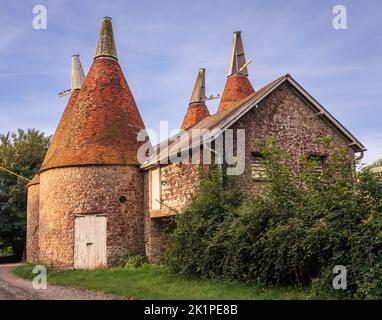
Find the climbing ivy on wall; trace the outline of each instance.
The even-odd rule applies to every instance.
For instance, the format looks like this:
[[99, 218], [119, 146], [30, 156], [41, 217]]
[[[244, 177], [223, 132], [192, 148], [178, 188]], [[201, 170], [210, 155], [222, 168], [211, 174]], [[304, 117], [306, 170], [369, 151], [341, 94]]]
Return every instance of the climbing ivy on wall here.
[[[321, 295], [367, 298], [382, 298], [382, 181], [367, 169], [355, 173], [346, 149], [333, 148], [329, 138], [322, 141], [329, 153], [322, 173], [318, 172], [316, 160], [311, 158], [301, 158], [300, 170], [296, 172], [287, 154], [281, 150], [274, 139], [268, 138], [263, 144], [264, 163], [269, 179], [263, 192], [249, 195], [243, 201], [239, 201], [237, 187], [227, 187], [221, 183], [220, 170], [214, 169], [210, 175], [205, 176], [197, 197], [177, 218], [177, 226], [173, 234], [173, 244], [167, 255], [167, 264], [175, 272], [195, 274], [205, 277], [245, 281], [260, 281], [266, 285], [277, 286], [293, 285], [312, 286], [313, 291]], [[334, 290], [332, 286], [333, 270], [334, 265], [343, 265], [348, 269], [347, 290]]]

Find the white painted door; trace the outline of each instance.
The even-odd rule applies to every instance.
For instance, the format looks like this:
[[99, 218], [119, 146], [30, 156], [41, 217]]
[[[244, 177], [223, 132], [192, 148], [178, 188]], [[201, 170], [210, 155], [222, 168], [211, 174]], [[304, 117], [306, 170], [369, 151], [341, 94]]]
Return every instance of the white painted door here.
[[76, 215], [75, 220], [75, 232], [74, 255], [74, 268], [79, 269], [90, 269], [98, 267], [106, 266], [106, 215]]
[[151, 170], [151, 210], [158, 210], [161, 208], [160, 203], [160, 174], [159, 169], [155, 169]]

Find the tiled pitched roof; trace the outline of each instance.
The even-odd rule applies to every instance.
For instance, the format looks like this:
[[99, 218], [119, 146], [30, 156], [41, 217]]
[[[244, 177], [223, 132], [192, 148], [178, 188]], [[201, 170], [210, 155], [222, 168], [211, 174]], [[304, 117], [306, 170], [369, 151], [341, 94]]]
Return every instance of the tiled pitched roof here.
[[[200, 129], [201, 130], [200, 134], [203, 135], [203, 129], [208, 129], [212, 133], [215, 131], [224, 129], [224, 123], [228, 120], [235, 117], [236, 114], [240, 113], [241, 110], [250, 103], [260, 98], [266, 94], [269, 90], [279, 82], [282, 81], [285, 76], [282, 76], [267, 85], [249, 96], [245, 97], [238, 101], [232, 103], [231, 107], [206, 117], [188, 130]], [[167, 148], [161, 149], [159, 154], [154, 155], [152, 159], [146, 163], [142, 165], [143, 168], [154, 165], [171, 154], [175, 153], [179, 150], [179, 146], [183, 144], [190, 144], [192, 139], [197, 137], [191, 137], [191, 135], [187, 135], [179, 140], [169, 139]], [[154, 147], [154, 150], [159, 150], [160, 144]]]
[[[200, 129], [201, 140], [199, 144], [203, 142], [203, 129], [208, 129], [211, 133], [211, 140], [218, 134], [226, 129], [257, 104], [270, 93], [280, 85], [286, 81], [288, 81], [298, 90], [303, 94], [308, 96], [308, 94], [288, 73], [271, 82], [259, 90], [244, 98], [232, 104], [230, 108], [221, 111], [207, 117], [188, 130]], [[167, 148], [160, 150], [159, 154], [153, 156], [151, 160], [141, 166], [143, 169], [155, 165], [168, 156], [176, 153], [186, 145], [193, 147], [192, 141], [198, 141], [197, 137], [189, 135], [186, 135], [179, 140], [169, 139]], [[312, 97], [308, 97], [313, 105], [314, 104], [318, 111], [324, 115], [328, 120], [331, 123], [343, 133], [351, 143], [348, 145], [355, 149], [358, 152], [366, 150], [364, 146], [341, 124], [322, 106], [316, 101]], [[158, 150], [160, 145], [159, 144], [153, 149]]]

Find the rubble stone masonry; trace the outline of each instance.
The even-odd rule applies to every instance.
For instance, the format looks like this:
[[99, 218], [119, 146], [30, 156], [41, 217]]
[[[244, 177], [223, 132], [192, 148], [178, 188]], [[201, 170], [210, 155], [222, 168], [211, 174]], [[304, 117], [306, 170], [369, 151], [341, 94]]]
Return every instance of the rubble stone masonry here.
[[27, 228], [26, 251], [26, 258], [28, 262], [35, 262], [39, 261], [39, 188], [40, 184], [36, 184], [28, 186], [27, 216]]
[[[331, 136], [334, 147], [346, 147], [349, 153], [349, 160], [354, 159], [354, 150], [349, 147], [349, 142], [335, 129], [329, 124], [323, 120], [304, 98], [295, 92], [289, 84], [283, 84], [260, 102], [258, 108], [254, 108], [237, 121], [231, 129], [246, 129], [245, 156], [245, 169], [243, 174], [239, 176], [238, 185], [245, 192], [259, 192], [266, 182], [252, 179], [251, 160], [252, 152], [260, 151], [255, 148], [256, 143], [263, 141], [267, 137], [272, 136], [276, 138], [282, 150], [286, 152], [291, 156], [294, 168], [298, 171], [302, 156], [316, 155], [327, 156], [328, 152], [320, 141], [322, 137]], [[161, 174], [162, 186], [161, 195], [163, 203], [170, 205], [177, 205], [184, 206], [189, 200], [198, 185], [199, 179], [197, 166], [186, 164], [172, 164], [161, 167]], [[168, 234], [169, 225], [164, 218], [149, 218], [154, 215], [150, 211], [148, 198], [145, 202], [146, 224], [146, 254], [151, 261], [156, 261], [169, 245]], [[145, 195], [149, 195], [149, 175], [146, 171]]]
[[[40, 260], [46, 264], [58, 267], [73, 267], [74, 259], [74, 220], [75, 214], [88, 214], [101, 213], [106, 214], [107, 222], [107, 266], [116, 265], [128, 254], [144, 254], [143, 186], [143, 175], [137, 166], [125, 166], [111, 165], [109, 166], [83, 166], [52, 169], [41, 173], [40, 182], [40, 221], [45, 221], [40, 226]], [[122, 203], [118, 200], [122, 196], [126, 196], [126, 202]]]
[[260, 151], [255, 148], [256, 143], [261, 141], [270, 136], [275, 137], [281, 148], [284, 151], [292, 158], [294, 169], [298, 171], [301, 161], [301, 157], [312, 155], [327, 156], [328, 152], [320, 141], [322, 137], [330, 136], [334, 147], [345, 147], [349, 153], [349, 159], [354, 159], [354, 150], [349, 147], [349, 142], [337, 131], [329, 124], [322, 119], [311, 107], [309, 103], [293, 90], [290, 84], [284, 83], [259, 103], [258, 108], [255, 107], [246, 114], [233, 125], [232, 129], [246, 129], [245, 164], [245, 171], [239, 178], [239, 183], [243, 191], [250, 192], [257, 192], [264, 182], [254, 180], [252, 177], [251, 166], [251, 156], [252, 152]]

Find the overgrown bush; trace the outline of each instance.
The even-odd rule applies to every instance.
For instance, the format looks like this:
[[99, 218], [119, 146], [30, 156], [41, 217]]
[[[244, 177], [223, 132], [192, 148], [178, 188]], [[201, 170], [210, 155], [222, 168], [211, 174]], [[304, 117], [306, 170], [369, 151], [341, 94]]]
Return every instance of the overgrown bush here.
[[142, 266], [147, 262], [145, 257], [140, 255], [133, 255], [126, 257], [121, 264], [122, 267], [127, 268], [138, 268]]
[[[185, 273], [211, 275], [211, 271], [215, 266], [216, 262], [213, 257], [210, 251], [210, 244], [215, 234], [221, 225], [230, 214], [241, 204], [242, 198], [241, 193], [232, 187], [235, 181], [227, 181], [224, 176], [221, 168], [217, 166], [213, 166], [208, 171], [201, 169], [200, 173], [201, 179], [200, 189], [191, 204], [180, 214], [176, 216], [176, 227], [172, 237], [172, 247], [165, 260], [168, 266], [173, 270], [180, 273]], [[231, 184], [231, 188], [226, 187]]]
[[[169, 254], [168, 262], [174, 271], [198, 274], [207, 277], [247, 281], [257, 280], [269, 285], [308, 285], [314, 280], [313, 289], [321, 296], [324, 291], [329, 297], [382, 298], [382, 182], [368, 170], [364, 170], [355, 175], [347, 150], [339, 148], [333, 148], [328, 140], [323, 141], [329, 153], [325, 162], [323, 173], [316, 172], [317, 161], [310, 159], [301, 159], [299, 169], [278, 146], [274, 140], [268, 139], [265, 143], [262, 152], [265, 158], [264, 162], [269, 180], [265, 189], [262, 193], [249, 196], [242, 202], [232, 201], [235, 188], [228, 189], [213, 176], [203, 181], [199, 194], [189, 207], [178, 218], [173, 240], [175, 244]], [[332, 288], [333, 270], [334, 265], [344, 265], [347, 269], [347, 291], [337, 291]]]

